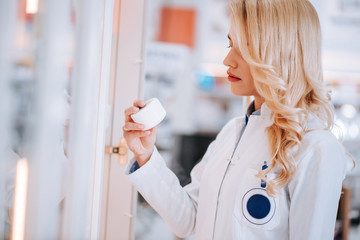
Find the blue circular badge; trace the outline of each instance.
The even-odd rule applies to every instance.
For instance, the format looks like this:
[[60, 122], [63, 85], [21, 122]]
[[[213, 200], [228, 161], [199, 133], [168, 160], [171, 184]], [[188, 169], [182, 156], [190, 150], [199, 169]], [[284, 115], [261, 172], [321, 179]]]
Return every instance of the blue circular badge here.
[[257, 219], [261, 219], [266, 217], [269, 213], [271, 209], [271, 205], [269, 199], [263, 195], [259, 194], [254, 194], [248, 199], [247, 206], [247, 210], [251, 216]]
[[262, 225], [267, 223], [274, 217], [276, 208], [276, 203], [274, 198], [270, 198], [267, 194], [265, 189], [261, 188], [254, 188], [245, 193], [242, 199], [242, 211], [245, 218], [251, 223], [258, 225]]

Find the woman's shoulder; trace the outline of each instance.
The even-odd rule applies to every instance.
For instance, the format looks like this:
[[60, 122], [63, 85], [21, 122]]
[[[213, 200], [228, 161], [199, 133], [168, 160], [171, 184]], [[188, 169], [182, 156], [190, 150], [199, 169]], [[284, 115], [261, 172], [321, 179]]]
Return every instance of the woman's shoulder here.
[[337, 139], [331, 130], [327, 129], [326, 124], [325, 122], [321, 120], [314, 114], [310, 112], [309, 113], [305, 128], [305, 133], [301, 142], [304, 146], [304, 144], [309, 145], [317, 145], [321, 146], [330, 144], [340, 145], [339, 141]]
[[304, 134], [303, 138], [301, 142], [302, 144], [311, 145], [320, 145], [320, 146], [324, 145], [333, 144], [340, 145], [340, 143], [336, 137], [331, 131], [332, 130], [324, 129], [314, 129]]
[[348, 168], [347, 166], [352, 162], [343, 146], [338, 140], [334, 134], [330, 130], [320, 129], [311, 131], [305, 134], [299, 146], [297, 154], [296, 159], [297, 164], [305, 165], [320, 166], [330, 166], [334, 168], [343, 169]]

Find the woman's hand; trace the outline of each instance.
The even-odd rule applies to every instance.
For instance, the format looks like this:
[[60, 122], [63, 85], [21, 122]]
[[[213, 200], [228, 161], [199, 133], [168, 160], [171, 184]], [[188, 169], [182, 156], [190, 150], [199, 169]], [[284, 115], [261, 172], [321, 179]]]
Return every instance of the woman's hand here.
[[138, 163], [140, 167], [146, 163], [150, 158], [154, 149], [155, 142], [156, 138], [156, 127], [145, 131], [143, 131], [144, 125], [136, 123], [132, 120], [131, 115], [140, 111], [139, 107], [145, 107], [145, 102], [141, 100], [137, 100], [133, 102], [133, 106], [125, 110], [125, 123], [123, 127], [123, 135], [127, 143], [128, 147], [134, 154], [134, 156]]

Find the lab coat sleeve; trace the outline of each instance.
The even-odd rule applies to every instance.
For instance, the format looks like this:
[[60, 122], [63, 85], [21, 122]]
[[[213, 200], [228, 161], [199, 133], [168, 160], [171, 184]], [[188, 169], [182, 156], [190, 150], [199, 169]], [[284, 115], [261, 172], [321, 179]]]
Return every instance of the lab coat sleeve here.
[[180, 237], [185, 237], [194, 233], [197, 209], [197, 205], [199, 190], [200, 179], [206, 163], [211, 153], [214, 143], [212, 143], [201, 161], [195, 166], [191, 172], [191, 183], [184, 187], [181, 186], [177, 177], [166, 165], [162, 157], [155, 148], [150, 160], [144, 165], [131, 174], [129, 171], [135, 160], [134, 159], [130, 161], [125, 171], [131, 181], [135, 187], [147, 201], [159, 214], [167, 223], [176, 235]]
[[334, 232], [339, 200], [341, 194], [342, 184], [346, 171], [346, 156], [342, 147], [335, 138], [330, 137], [322, 139], [316, 143], [309, 144], [298, 161], [296, 173], [288, 185], [290, 202], [289, 221], [289, 240], [329, 240], [334, 238]]

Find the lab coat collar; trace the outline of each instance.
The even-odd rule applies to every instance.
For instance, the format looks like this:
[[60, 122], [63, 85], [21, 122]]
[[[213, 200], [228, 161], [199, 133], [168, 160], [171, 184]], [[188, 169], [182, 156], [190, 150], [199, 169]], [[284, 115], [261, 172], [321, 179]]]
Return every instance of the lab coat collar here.
[[249, 120], [250, 121], [258, 121], [260, 122], [256, 124], [259, 124], [264, 127], [267, 127], [273, 124], [273, 115], [271, 109], [267, 106], [268, 105], [264, 102], [261, 107], [260, 113], [262, 114], [258, 115], [250, 115]]

